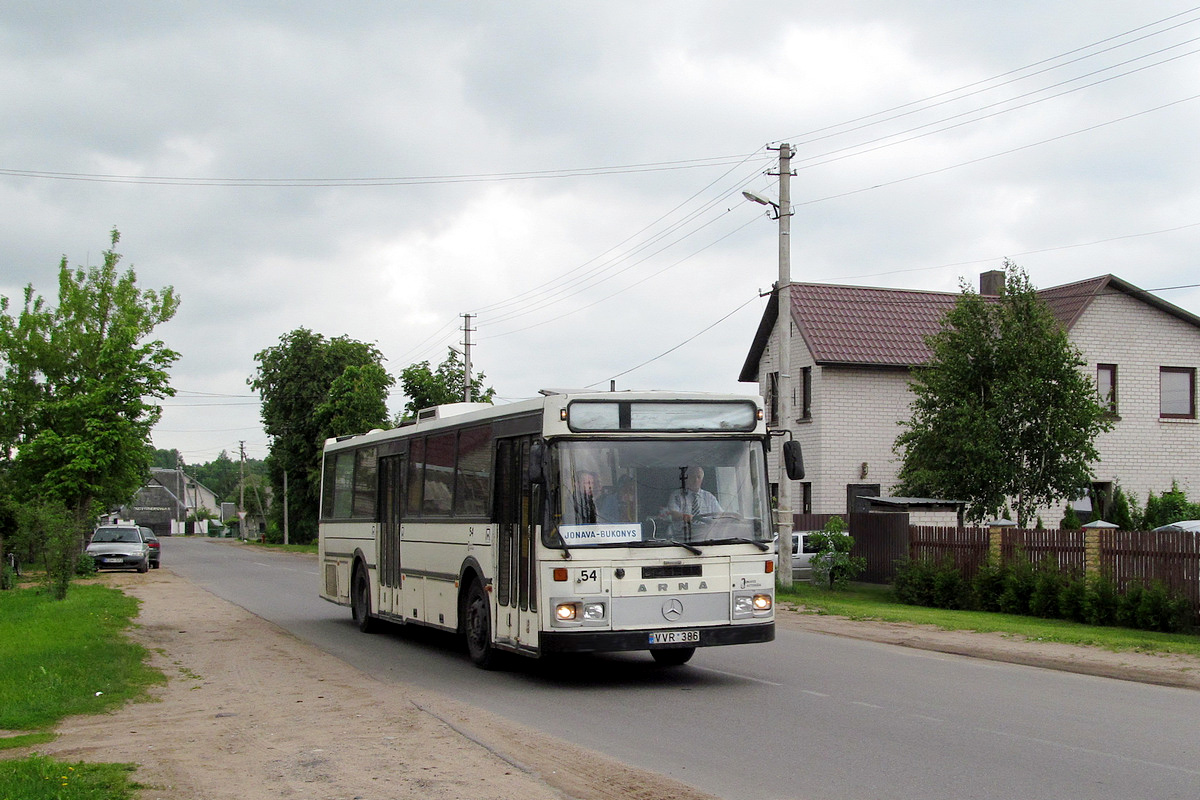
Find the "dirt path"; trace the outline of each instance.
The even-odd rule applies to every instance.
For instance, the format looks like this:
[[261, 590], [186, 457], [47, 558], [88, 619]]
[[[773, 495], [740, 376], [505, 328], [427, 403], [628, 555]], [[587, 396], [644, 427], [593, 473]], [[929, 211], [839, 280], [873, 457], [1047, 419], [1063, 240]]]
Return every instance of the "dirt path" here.
[[[371, 798], [577, 800], [700, 800], [709, 796], [664, 777], [630, 767], [432, 693], [377, 680], [164, 569], [145, 575], [104, 576], [143, 602], [134, 636], [151, 651], [154, 664], [168, 675], [168, 685], [155, 691], [156, 702], [134, 704], [107, 715], [72, 718], [59, 727], [60, 738], [37, 751], [68, 759], [139, 763], [136, 779], [147, 787], [142, 800], [257, 800], [261, 798]], [[917, 626], [864, 622], [781, 610], [779, 626], [1001, 660], [1200, 689], [1200, 659], [1125, 653], [1018, 640], [993, 634], [953, 633]]]
[[110, 714], [70, 718], [59, 727], [59, 739], [36, 750], [62, 759], [139, 763], [136, 779], [146, 787], [141, 800], [252, 800], [295, 797], [306, 800], [495, 798], [529, 800], [705, 799], [711, 797], [659, 775], [641, 771], [432, 693], [379, 681], [164, 569], [145, 574], [111, 574], [102, 577], [143, 601], [134, 637], [151, 651], [154, 665], [168, 674], [167, 686], [154, 690], [156, 702], [132, 704]]

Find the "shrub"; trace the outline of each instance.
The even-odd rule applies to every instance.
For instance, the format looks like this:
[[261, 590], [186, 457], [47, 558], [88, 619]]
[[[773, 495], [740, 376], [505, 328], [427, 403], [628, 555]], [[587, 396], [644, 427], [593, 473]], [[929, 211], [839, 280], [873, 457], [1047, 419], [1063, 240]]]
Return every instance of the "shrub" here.
[[1079, 530], [1082, 526], [1077, 513], [1073, 507], [1069, 505], [1068, 506], [1059, 527], [1064, 530]]
[[909, 559], [897, 564], [893, 587], [898, 601], [910, 605], [928, 606], [934, 594], [933, 590], [934, 578], [936, 567], [928, 560], [913, 560]]
[[1088, 584], [1086, 580], [1081, 574], [1073, 572], [1064, 578], [1058, 597], [1058, 616], [1077, 622], [1087, 622], [1087, 602]]
[[950, 609], [962, 609], [970, 606], [970, 584], [964, 578], [960, 570], [948, 561], [935, 572], [933, 588], [934, 596], [934, 605], [939, 608]]
[[979, 568], [972, 582], [973, 606], [979, 610], [991, 612], [997, 612], [1001, 611], [1000, 601], [1007, 575], [1007, 569], [990, 558]]
[[822, 532], [808, 535], [809, 543], [816, 548], [810, 560], [813, 583], [825, 584], [832, 589], [844, 587], [867, 567], [865, 558], [850, 555], [853, 544], [853, 538], [843, 532], [847, 528], [844, 520], [838, 516], [834, 516], [826, 524]]
[[1140, 629], [1164, 632], [1181, 632], [1189, 630], [1192, 626], [1192, 613], [1190, 604], [1186, 599], [1171, 592], [1165, 584], [1156, 580], [1143, 590], [1137, 608], [1132, 611], [1136, 625]]
[[1125, 593], [1119, 596], [1116, 612], [1116, 623], [1121, 626], [1131, 628], [1138, 628], [1138, 612], [1145, 589], [1142, 583], [1132, 583], [1127, 588]]
[[81, 552], [78, 557], [75, 570], [76, 575], [82, 577], [89, 577], [95, 575], [97, 571], [95, 560], [87, 552]]
[[1060, 612], [1060, 595], [1064, 586], [1064, 578], [1054, 557], [1047, 555], [1033, 572], [1031, 589], [1028, 601], [1029, 611], [1032, 615], [1045, 618], [1057, 617]]
[[1000, 610], [1006, 613], [1025, 615], [1029, 613], [1029, 602], [1034, 589], [1034, 581], [1035, 577], [1033, 567], [1023, 554], [1019, 554], [1009, 566], [1004, 577], [1003, 588], [999, 598], [999, 604]]
[[1117, 623], [1117, 613], [1121, 598], [1114, 583], [1107, 577], [1102, 576], [1092, 578], [1086, 581], [1086, 590], [1083, 600], [1082, 612], [1086, 623], [1093, 625], [1112, 625]]

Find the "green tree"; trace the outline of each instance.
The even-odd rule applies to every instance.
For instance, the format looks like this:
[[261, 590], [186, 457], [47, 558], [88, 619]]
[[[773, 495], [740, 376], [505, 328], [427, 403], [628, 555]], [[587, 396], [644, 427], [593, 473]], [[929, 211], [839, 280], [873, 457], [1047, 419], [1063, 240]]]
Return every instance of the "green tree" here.
[[[400, 373], [400, 387], [409, 399], [403, 410], [403, 419], [413, 419], [421, 409], [463, 401], [465, 378], [463, 363], [457, 351], [449, 347], [447, 358], [433, 371], [428, 360], [412, 364]], [[493, 387], [484, 388], [485, 374], [481, 372], [471, 380], [471, 397], [473, 402], [491, 403], [495, 393]]]
[[930, 362], [914, 371], [910, 385], [914, 394], [912, 413], [894, 447], [901, 459], [899, 492], [967, 500], [967, 518], [979, 521], [1011, 503], [1022, 527], [1032, 520], [1037, 508], [1074, 496], [1091, 481], [1091, 464], [1099, 457], [1093, 442], [1098, 433], [1111, 427], [1090, 377], [1079, 369], [1087, 364], [1035, 291], [1024, 272], [1006, 260], [1006, 282], [998, 299], [983, 298], [964, 285], [962, 295], [943, 321], [942, 329], [927, 340], [932, 352]]
[[0, 379], [0, 457], [10, 468], [11, 485], [18, 499], [63, 504], [81, 533], [99, 511], [127, 502], [144, 482], [150, 461], [150, 430], [161, 416], [161, 407], [152, 401], [174, 395], [166, 371], [179, 355], [150, 336], [156, 327], [174, 317], [179, 301], [171, 286], [158, 291], [139, 289], [133, 268], [118, 273], [117, 230], [113, 230], [100, 267], [70, 269], [65, 256], [60, 264], [58, 304], [52, 309], [30, 284], [25, 288], [23, 309], [13, 316], [8, 297], [0, 297], [0, 361], [5, 369]]
[[151, 448], [151, 467], [163, 469], [177, 469], [183, 462], [182, 456], [177, 449], [169, 449], [171, 450]]
[[[279, 344], [257, 353], [258, 370], [247, 383], [259, 393], [262, 401], [261, 416], [265, 431], [272, 438], [267, 465], [275, 501], [270, 510], [271, 521], [282, 529], [285, 469], [288, 477], [289, 528], [296, 542], [310, 541], [316, 536], [319, 505], [320, 459], [324, 440], [333, 435], [365, 432], [388, 418], [384, 398], [376, 391], [380, 385], [391, 386], [391, 380], [382, 369], [382, 355], [376, 347], [344, 337], [328, 339], [303, 327], [282, 336]], [[356, 385], [371, 385], [371, 398], [361, 406], [347, 394]], [[333, 431], [335, 421], [347, 429]]]

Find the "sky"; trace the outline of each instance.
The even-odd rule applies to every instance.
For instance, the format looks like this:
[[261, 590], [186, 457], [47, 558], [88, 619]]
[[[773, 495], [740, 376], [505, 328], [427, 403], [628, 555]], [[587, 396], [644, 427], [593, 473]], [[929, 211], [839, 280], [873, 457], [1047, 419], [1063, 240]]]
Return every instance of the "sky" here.
[[[269, 453], [256, 395], [248, 385], [258, 354], [297, 328], [376, 344], [392, 375], [420, 360], [436, 365], [464, 341], [462, 314], [471, 314], [471, 359], [503, 404], [534, 396], [542, 387], [664, 389], [758, 393], [737, 379], [778, 271], [778, 230], [769, 208], [744, 200], [743, 190], [777, 199], [779, 143], [793, 144], [791, 277], [799, 281], [955, 292], [1011, 258], [1042, 288], [1111, 273], [1200, 315], [1200, 7], [1184, 2], [962, 2], [955, 0], [532, 2], [208, 2], [3, 3], [0, 20], [0, 294], [18, 301], [26, 284], [55, 303], [58, 265], [97, 266], [114, 226], [122, 233], [118, 250], [145, 290], [173, 286], [182, 299], [179, 312], [154, 333], [180, 354], [152, 441], [195, 464], [244, 450], [253, 459]], [[393, 414], [406, 403], [398, 387], [388, 403]]]

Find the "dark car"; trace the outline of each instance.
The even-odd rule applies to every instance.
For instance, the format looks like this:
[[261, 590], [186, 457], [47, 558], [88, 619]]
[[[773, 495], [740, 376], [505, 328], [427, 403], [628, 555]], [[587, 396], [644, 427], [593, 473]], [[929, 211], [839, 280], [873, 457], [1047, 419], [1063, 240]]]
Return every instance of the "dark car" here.
[[145, 541], [150, 549], [149, 554], [149, 563], [151, 568], [159, 568], [161, 563], [161, 546], [159, 541], [151, 529], [144, 526], [138, 526], [141, 532]]
[[143, 574], [149, 570], [151, 561], [150, 550], [139, 527], [128, 525], [122, 526], [110, 525], [96, 528], [86, 549], [87, 554], [93, 558], [97, 569], [135, 569]]

